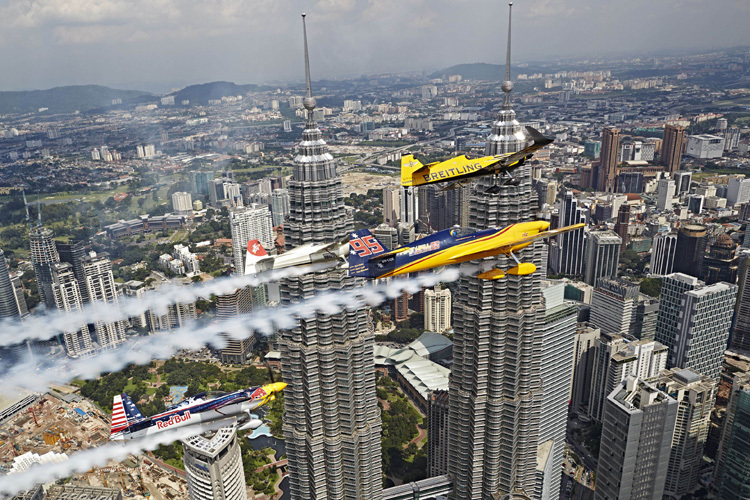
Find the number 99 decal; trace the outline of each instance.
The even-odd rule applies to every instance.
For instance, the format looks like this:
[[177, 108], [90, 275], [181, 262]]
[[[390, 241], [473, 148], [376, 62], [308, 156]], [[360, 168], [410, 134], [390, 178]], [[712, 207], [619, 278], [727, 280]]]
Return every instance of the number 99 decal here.
[[359, 257], [364, 257], [370, 255], [381, 253], [385, 250], [380, 243], [371, 235], [368, 235], [361, 238], [350, 239], [351, 248], [356, 252]]

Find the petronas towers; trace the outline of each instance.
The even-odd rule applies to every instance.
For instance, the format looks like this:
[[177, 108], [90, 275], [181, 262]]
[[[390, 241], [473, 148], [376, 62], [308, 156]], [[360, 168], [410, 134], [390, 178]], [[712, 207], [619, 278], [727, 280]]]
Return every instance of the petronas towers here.
[[[378, 499], [382, 490], [381, 459], [381, 423], [375, 392], [374, 355], [374, 336], [365, 307], [332, 315], [318, 314], [315, 318], [301, 320], [296, 328], [281, 332], [279, 340], [284, 378], [289, 385], [285, 391], [285, 412], [283, 429], [288, 457], [291, 497], [297, 500], [336, 499]], [[348, 238], [354, 222], [347, 213], [343, 201], [342, 182], [333, 159], [313, 117], [316, 102], [311, 93], [305, 17], [303, 13], [307, 94], [303, 102], [307, 118], [292, 177], [289, 183], [290, 213], [285, 224], [286, 247], [291, 248], [307, 243], [328, 243]], [[362, 285], [362, 281], [348, 277], [347, 270], [335, 270], [312, 273], [283, 281], [281, 288], [282, 301], [287, 304], [301, 301], [325, 290], [350, 290]]]

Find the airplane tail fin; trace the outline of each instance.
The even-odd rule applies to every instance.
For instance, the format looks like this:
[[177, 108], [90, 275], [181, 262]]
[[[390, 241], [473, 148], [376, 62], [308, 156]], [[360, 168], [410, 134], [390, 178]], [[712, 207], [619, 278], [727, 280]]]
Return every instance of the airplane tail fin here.
[[257, 274], [259, 271], [255, 265], [269, 256], [257, 239], [248, 241], [245, 265], [245, 275], [253, 274]]
[[113, 409], [111, 427], [111, 436], [125, 430], [132, 424], [143, 419], [144, 417], [126, 392], [122, 394], [114, 396], [113, 403]]
[[422, 163], [415, 159], [413, 155], [409, 154], [401, 157], [401, 186], [412, 186], [412, 177], [414, 172], [418, 170], [424, 166]]
[[349, 276], [369, 277], [370, 274], [369, 269], [369, 262], [372, 258], [385, 253], [389, 251], [369, 230], [365, 229], [350, 233], [349, 270]]

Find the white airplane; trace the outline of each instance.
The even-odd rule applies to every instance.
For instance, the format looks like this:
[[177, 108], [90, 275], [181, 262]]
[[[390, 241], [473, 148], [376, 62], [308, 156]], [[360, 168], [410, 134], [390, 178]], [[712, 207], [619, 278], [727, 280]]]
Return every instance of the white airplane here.
[[332, 267], [348, 267], [349, 240], [327, 244], [315, 244], [309, 243], [287, 251], [282, 254], [270, 257], [258, 240], [248, 241], [245, 266], [245, 275], [256, 274], [276, 269], [322, 263], [331, 263]]

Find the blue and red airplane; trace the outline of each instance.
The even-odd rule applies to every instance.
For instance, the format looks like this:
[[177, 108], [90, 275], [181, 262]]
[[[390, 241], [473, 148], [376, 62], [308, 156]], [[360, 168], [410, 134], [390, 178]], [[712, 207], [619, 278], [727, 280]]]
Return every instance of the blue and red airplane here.
[[456, 227], [437, 232], [431, 235], [390, 251], [366, 229], [356, 231], [350, 234], [349, 267], [349, 275], [374, 279], [383, 278], [430, 269], [503, 254], [512, 258], [517, 265], [507, 270], [494, 269], [481, 273], [477, 277], [481, 279], [493, 280], [503, 278], [506, 274], [515, 275], [528, 275], [536, 271], [536, 266], [532, 263], [521, 262], [514, 253], [528, 246], [537, 239], [548, 238], [570, 231], [582, 229], [585, 224], [577, 224], [553, 230], [548, 230], [550, 223], [545, 221], [534, 221], [513, 224], [501, 229], [494, 228], [471, 233], [466, 230]]
[[262, 425], [262, 421], [251, 416], [250, 412], [273, 400], [288, 385], [282, 382], [275, 382], [267, 385], [243, 389], [229, 393], [217, 392], [201, 393], [189, 398], [161, 413], [148, 417], [144, 417], [126, 393], [114, 397], [110, 440], [133, 439], [148, 436], [167, 430], [210, 422], [227, 420], [227, 424], [236, 423], [240, 425], [239, 430], [254, 429]]

